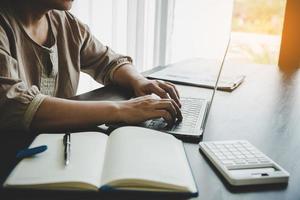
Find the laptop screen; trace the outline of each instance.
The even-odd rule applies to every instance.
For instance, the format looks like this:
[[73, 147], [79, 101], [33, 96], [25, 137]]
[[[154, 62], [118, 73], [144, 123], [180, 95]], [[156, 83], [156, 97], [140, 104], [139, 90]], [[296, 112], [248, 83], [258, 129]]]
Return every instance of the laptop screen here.
[[211, 107], [216, 91], [218, 88], [218, 86], [222, 70], [223, 70], [223, 67], [226, 59], [226, 55], [227, 55], [230, 43], [231, 37], [229, 37], [225, 51], [223, 56], [222, 59], [219, 70], [217, 76], [214, 87], [213, 91], [209, 105], [208, 112], [209, 113]]
[[215, 83], [212, 95], [211, 94], [211, 99], [210, 99], [208, 107], [206, 116], [203, 127], [203, 133], [205, 132], [206, 124], [211, 108], [216, 91], [218, 88], [218, 86], [220, 79], [224, 64], [226, 59], [226, 55], [227, 55], [231, 39], [230, 35], [229, 38], [227, 42], [226, 48], [224, 52], [224, 54], [222, 58], [221, 64], [218, 66], [220, 66], [217, 74]]
[[225, 45], [224, 52], [220, 59], [213, 59], [195, 58], [187, 60], [161, 67], [163, 69], [159, 70], [155, 69], [156, 71], [152, 74], [151, 71], [147, 77], [157, 79], [170, 81], [182, 85], [197, 86], [201, 88], [209, 88], [213, 90], [203, 90], [203, 94], [201, 94], [201, 97], [205, 96], [205, 98], [211, 103], [213, 99], [215, 94], [216, 89], [223, 90], [229, 90], [235, 85], [231, 85], [234, 81], [222, 77], [222, 80], [220, 80], [221, 71], [222, 71], [225, 59], [229, 48], [230, 38], [229, 38]]

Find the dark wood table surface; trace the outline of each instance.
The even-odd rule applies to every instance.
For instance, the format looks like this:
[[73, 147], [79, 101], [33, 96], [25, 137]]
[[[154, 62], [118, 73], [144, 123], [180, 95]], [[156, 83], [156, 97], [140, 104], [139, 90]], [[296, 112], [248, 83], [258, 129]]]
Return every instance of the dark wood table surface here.
[[[203, 139], [204, 141], [217, 140], [225, 140], [246, 139], [275, 161], [291, 174], [287, 185], [269, 185], [238, 187], [233, 187], [228, 184], [200, 151], [197, 144], [185, 143], [185, 147], [192, 170], [199, 189], [199, 195], [196, 199], [215, 200], [227, 199], [248, 200], [300, 200], [300, 74], [298, 70], [292, 71], [280, 70], [277, 66], [252, 64], [246, 65], [238, 65], [227, 63], [224, 67], [224, 73], [231, 72], [241, 73], [246, 75], [245, 82], [232, 92], [217, 92], [208, 119]], [[0, 133], [1, 141], [0, 150], [1, 160], [0, 165], [1, 169], [0, 174], [0, 181], [3, 182], [16, 163], [15, 156], [17, 149], [24, 147], [32, 141], [32, 137], [28, 137], [28, 134], [12, 133]], [[83, 193], [51, 192], [8, 191], [5, 189], [0, 189], [0, 199], [23, 199], [27, 196], [27, 199], [83, 199], [90, 199], [109, 198], [106, 194], [92, 195]], [[119, 100], [128, 98], [130, 95], [122, 89], [111, 87], [106, 87], [75, 97], [76, 100]], [[194, 87], [177, 85], [183, 97], [184, 96], [198, 96], [211, 94], [211, 90]], [[114, 196], [112, 199], [120, 198], [125, 196]]]
[[265, 65], [252, 65], [226, 65], [224, 71], [228, 70], [246, 74], [245, 82], [241, 86], [231, 93], [222, 92], [218, 92], [215, 97], [204, 135], [203, 141], [218, 140], [246, 139], [284, 168], [290, 173], [288, 185], [266, 185], [237, 188], [230, 187], [217, 171], [205, 158], [203, 154], [197, 154], [198, 150], [197, 145], [186, 144], [186, 148], [188, 155], [197, 183], [199, 190], [199, 199], [214, 200], [220, 199], [267, 200], [300, 200], [300, 100], [300, 74], [298, 71], [290, 72], [280, 70], [277, 66]]

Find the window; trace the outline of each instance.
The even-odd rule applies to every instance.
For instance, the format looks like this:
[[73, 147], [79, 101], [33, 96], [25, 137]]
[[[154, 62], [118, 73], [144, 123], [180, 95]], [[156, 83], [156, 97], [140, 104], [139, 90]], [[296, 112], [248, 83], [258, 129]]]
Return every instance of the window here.
[[177, 0], [175, 2], [173, 27], [171, 43], [169, 47], [168, 63], [173, 63], [182, 60], [197, 57], [212, 59], [220, 57], [224, 50], [224, 46], [227, 42], [229, 37], [233, 4], [233, 0], [222, 1], [218, 0], [188, 0], [190, 1], [182, 0]]
[[[225, 1], [215, 0], [102, 0], [80, 0], [74, 1], [74, 5], [71, 11], [80, 19], [90, 27], [91, 31], [100, 41], [109, 46], [116, 52], [131, 56], [138, 71], [143, 71], [159, 65], [163, 65], [197, 57], [209, 59], [213, 59], [220, 58], [224, 51], [224, 45], [226, 45], [231, 31], [231, 41], [227, 59], [239, 63], [252, 63], [277, 64], [279, 55], [281, 37], [286, 0], [227, 0]], [[78, 93], [86, 92], [97, 87], [101, 86], [86, 75], [82, 74], [79, 86]]]
[[230, 52], [230, 58], [238, 62], [242, 62], [268, 64], [277, 64], [279, 56], [281, 38], [286, 0], [235, 0], [232, 23], [232, 38]]
[[227, 59], [235, 62], [248, 63], [277, 64], [279, 55], [281, 35], [282, 31], [286, 0], [230, 0], [226, 1], [210, 0], [176, 0], [174, 11], [172, 39], [168, 49], [168, 63], [176, 62], [180, 60], [194, 57], [211, 58], [215, 58], [219, 56], [223, 49], [222, 45], [226, 40], [227, 31], [231, 26], [231, 42], [228, 54]]

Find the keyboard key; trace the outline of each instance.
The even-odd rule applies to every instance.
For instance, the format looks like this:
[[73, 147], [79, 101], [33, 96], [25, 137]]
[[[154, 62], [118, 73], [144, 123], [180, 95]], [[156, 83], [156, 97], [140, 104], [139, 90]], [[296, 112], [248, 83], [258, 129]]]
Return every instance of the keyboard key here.
[[[194, 133], [200, 130], [201, 129], [202, 117], [199, 112], [202, 111], [204, 107], [203, 106], [205, 101], [204, 99], [196, 98], [183, 98], [185, 97], [181, 98], [182, 107], [181, 109], [183, 117], [183, 121], [170, 129], [172, 132], [185, 133]], [[163, 120], [159, 120], [161, 121], [155, 120], [150, 120], [153, 121], [158, 121], [155, 123], [148, 123], [147, 127], [153, 129], [159, 130], [163, 129], [163, 131], [166, 124], [162, 126], [159, 124], [165, 121]]]

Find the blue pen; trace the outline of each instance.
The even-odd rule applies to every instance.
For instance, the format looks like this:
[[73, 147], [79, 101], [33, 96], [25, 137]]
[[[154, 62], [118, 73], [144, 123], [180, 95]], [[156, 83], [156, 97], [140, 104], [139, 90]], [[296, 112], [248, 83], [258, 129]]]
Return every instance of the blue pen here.
[[18, 158], [23, 158], [32, 156], [43, 152], [47, 150], [47, 145], [42, 145], [40, 146], [39, 146], [31, 148], [23, 149], [19, 151], [18, 152], [16, 156]]

